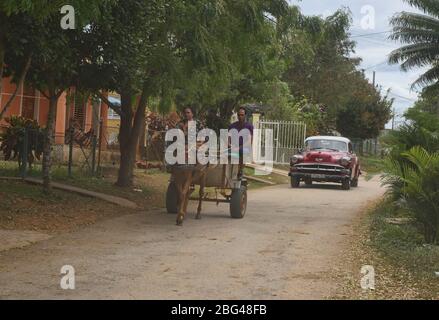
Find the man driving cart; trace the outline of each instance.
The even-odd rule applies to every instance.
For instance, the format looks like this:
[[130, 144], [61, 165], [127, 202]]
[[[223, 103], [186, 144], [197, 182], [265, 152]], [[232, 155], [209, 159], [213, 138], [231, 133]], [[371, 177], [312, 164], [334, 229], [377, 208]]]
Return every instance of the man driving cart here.
[[[254, 128], [252, 124], [248, 123], [246, 120], [246, 115], [247, 113], [245, 107], [240, 107], [238, 111], [238, 121], [233, 123], [229, 127], [229, 147], [231, 148], [232, 154], [239, 155], [239, 177], [242, 177], [245, 163], [251, 162], [252, 153], [253, 135]], [[233, 141], [233, 138], [236, 133], [239, 138], [239, 146], [236, 150], [236, 141]]]

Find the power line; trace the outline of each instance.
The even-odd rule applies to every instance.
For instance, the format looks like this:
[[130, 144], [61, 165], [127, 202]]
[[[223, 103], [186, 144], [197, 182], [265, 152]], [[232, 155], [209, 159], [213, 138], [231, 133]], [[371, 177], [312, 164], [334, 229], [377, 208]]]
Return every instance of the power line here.
[[393, 45], [387, 41], [382, 39], [375, 39], [363, 38], [360, 40], [365, 41], [374, 44], [384, 46], [386, 46], [390, 48], [395, 49], [397, 48], [397, 44]]
[[362, 68], [362, 70], [366, 71], [380, 66], [383, 65], [387, 65], [388, 63], [387, 59], [386, 61], [384, 61], [380, 63], [366, 68]]
[[373, 33], [360, 34], [351, 36], [351, 38], [366, 37], [373, 35], [385, 34], [393, 32], [389, 30], [390, 31], [386, 31]]
[[389, 94], [401, 99], [403, 99], [411, 102], [415, 102], [418, 101], [411, 98], [408, 98], [394, 93], [392, 92], [388, 92]]

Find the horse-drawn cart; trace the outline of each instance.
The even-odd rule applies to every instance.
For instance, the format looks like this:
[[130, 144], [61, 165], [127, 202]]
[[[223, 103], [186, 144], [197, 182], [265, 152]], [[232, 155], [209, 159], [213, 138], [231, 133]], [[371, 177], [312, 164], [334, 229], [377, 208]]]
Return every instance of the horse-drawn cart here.
[[[229, 203], [230, 207], [230, 215], [232, 218], [239, 219], [243, 218], [245, 214], [247, 205], [247, 182], [239, 173], [239, 164], [217, 164], [208, 169], [204, 183], [204, 187], [210, 188], [214, 188], [214, 198], [209, 192], [205, 192], [201, 200], [203, 201], [219, 203]], [[166, 205], [168, 213], [177, 213], [178, 209], [178, 192], [174, 182], [174, 175], [172, 173], [166, 196]], [[195, 189], [195, 185], [200, 185], [196, 180], [191, 186], [190, 195]], [[175, 167], [170, 169], [171, 171], [179, 169]], [[189, 198], [189, 200], [200, 200], [195, 198]]]

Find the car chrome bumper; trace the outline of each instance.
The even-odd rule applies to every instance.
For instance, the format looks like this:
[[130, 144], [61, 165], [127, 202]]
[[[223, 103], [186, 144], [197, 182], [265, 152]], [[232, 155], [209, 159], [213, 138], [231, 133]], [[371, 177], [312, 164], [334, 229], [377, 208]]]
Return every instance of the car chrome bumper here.
[[307, 179], [314, 181], [336, 182], [340, 182], [346, 179], [350, 178], [350, 170], [343, 167], [339, 165], [325, 164], [298, 164], [291, 168], [289, 176], [297, 177], [303, 180]]

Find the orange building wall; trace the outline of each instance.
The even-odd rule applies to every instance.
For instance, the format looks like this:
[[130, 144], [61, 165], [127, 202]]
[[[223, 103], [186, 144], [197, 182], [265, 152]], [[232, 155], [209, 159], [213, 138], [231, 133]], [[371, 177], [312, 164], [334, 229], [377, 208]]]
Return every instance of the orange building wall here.
[[49, 101], [42, 95], [40, 95], [39, 104], [38, 121], [41, 126], [45, 126], [47, 122], [48, 111], [49, 107]]
[[[1, 111], [9, 100], [16, 88], [16, 86], [5, 79], [3, 79], [3, 82], [1, 98]], [[20, 114], [21, 110], [20, 109], [21, 101], [22, 97], [21, 90], [19, 90], [16, 97], [14, 99], [9, 109], [4, 116], [4, 117], [8, 117], [12, 115], [15, 115]], [[6, 124], [4, 120], [0, 120], [0, 125], [4, 125]]]
[[[107, 148], [108, 136], [108, 105], [103, 102], [102, 101], [100, 116], [103, 121], [102, 128], [101, 136], [102, 140], [102, 149], [106, 150], [105, 149]], [[107, 99], [108, 98], [108, 94], [106, 94]]]
[[58, 101], [56, 113], [55, 132], [55, 144], [64, 144], [65, 142], [66, 122], [66, 94], [65, 92], [59, 97]]
[[92, 128], [93, 116], [93, 107], [91, 102], [88, 102], [87, 104], [85, 116], [85, 131], [87, 131], [87, 132]]
[[[72, 113], [72, 110], [69, 116], [66, 114], [67, 110], [66, 105], [67, 94], [63, 92], [58, 101], [56, 113], [55, 140], [55, 144], [64, 144], [65, 140], [65, 133], [68, 128], [69, 124], [68, 122]], [[49, 102], [47, 98], [36, 90], [35, 93], [34, 117], [43, 128], [46, 125], [49, 106]], [[16, 86], [9, 81], [9, 78], [2, 78], [2, 91], [0, 94], [1, 111], [15, 90]], [[20, 88], [12, 104], [5, 115], [5, 118], [14, 115], [21, 115], [22, 96], [22, 88]], [[88, 131], [92, 128], [93, 113], [91, 102], [88, 102], [85, 117], [85, 130]], [[103, 126], [104, 130], [103, 134], [106, 138], [106, 129], [108, 117], [108, 106], [102, 102], [99, 118], [103, 120]], [[0, 122], [0, 126], [6, 125], [6, 121], [2, 120]]]

